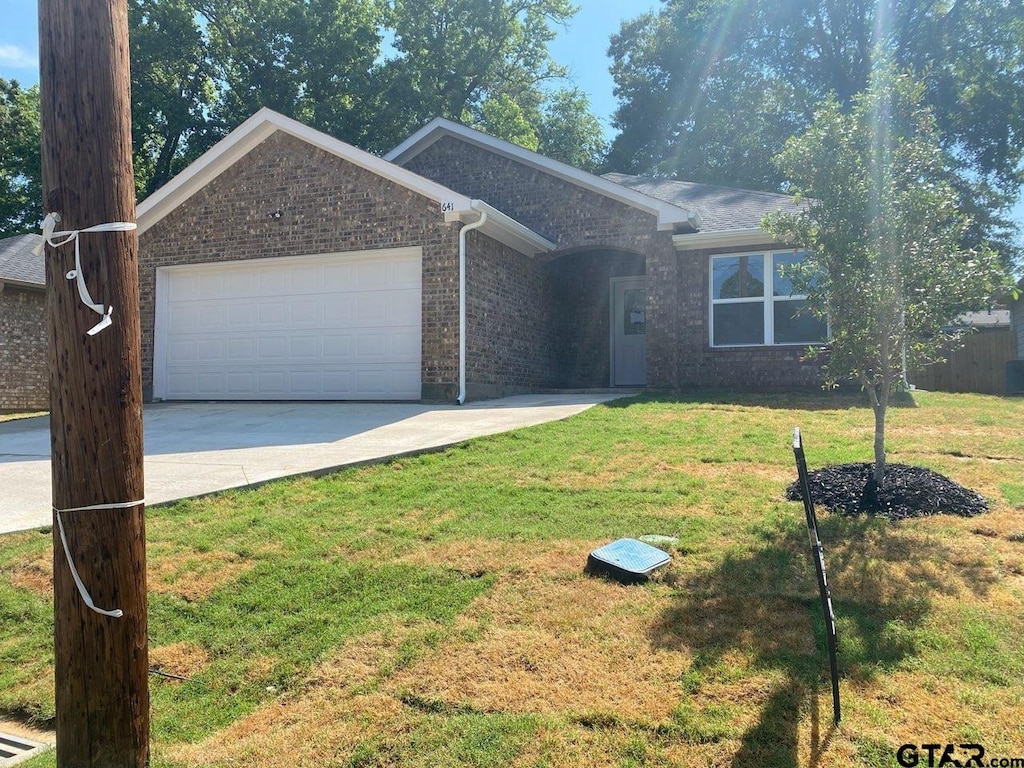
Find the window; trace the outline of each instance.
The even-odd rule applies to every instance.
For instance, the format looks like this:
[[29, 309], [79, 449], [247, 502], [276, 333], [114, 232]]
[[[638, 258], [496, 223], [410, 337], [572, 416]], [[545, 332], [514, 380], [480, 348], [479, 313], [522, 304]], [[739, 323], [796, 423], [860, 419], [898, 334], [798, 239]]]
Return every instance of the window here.
[[802, 252], [783, 251], [735, 255], [712, 256], [710, 265], [711, 299], [711, 346], [733, 346], [803, 344], [823, 342], [827, 336], [827, 324], [805, 311], [806, 295], [794, 294], [791, 280], [783, 274], [786, 267], [800, 262], [805, 257]]

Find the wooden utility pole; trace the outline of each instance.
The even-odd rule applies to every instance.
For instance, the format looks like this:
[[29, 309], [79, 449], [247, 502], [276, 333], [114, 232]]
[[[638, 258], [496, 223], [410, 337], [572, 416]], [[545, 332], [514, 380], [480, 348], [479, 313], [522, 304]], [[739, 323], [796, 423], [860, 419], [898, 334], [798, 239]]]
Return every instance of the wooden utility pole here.
[[[83, 232], [77, 239], [81, 270], [74, 277], [76, 241], [46, 248], [47, 298], [49, 328], [54, 554], [57, 761], [61, 768], [147, 766], [149, 758], [148, 657], [144, 514], [143, 495], [141, 356], [136, 233], [131, 231]], [[40, 64], [44, 213], [60, 214], [56, 230], [68, 232], [106, 224], [136, 221], [132, 154], [127, 0], [40, 0]], [[110, 316], [110, 323], [93, 335], [87, 335], [102, 319], [81, 294], [83, 277], [86, 291]], [[120, 618], [95, 612], [85, 603], [88, 596], [101, 608], [123, 612]]]

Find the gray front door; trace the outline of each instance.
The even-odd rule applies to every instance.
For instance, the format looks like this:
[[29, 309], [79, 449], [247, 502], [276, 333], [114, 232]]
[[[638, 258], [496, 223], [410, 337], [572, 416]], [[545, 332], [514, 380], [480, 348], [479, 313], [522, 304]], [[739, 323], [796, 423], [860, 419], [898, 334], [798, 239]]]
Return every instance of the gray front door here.
[[645, 332], [646, 328], [646, 279], [642, 276], [610, 279], [611, 328], [611, 386], [644, 386], [646, 382]]

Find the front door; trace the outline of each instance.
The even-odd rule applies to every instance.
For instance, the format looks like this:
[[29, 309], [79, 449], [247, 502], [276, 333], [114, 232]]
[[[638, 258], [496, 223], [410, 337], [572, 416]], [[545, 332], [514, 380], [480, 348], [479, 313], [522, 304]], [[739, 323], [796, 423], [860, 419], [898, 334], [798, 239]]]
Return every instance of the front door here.
[[646, 279], [642, 276], [611, 278], [611, 386], [645, 386], [646, 380], [645, 330], [646, 326]]

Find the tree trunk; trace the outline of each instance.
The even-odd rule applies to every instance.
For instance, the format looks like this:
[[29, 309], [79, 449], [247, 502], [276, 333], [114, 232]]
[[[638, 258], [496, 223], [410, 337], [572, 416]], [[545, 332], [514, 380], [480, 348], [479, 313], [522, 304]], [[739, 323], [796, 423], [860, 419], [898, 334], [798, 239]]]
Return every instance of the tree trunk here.
[[[91, 336], [86, 333], [101, 319], [80, 297], [76, 281], [65, 277], [75, 266], [75, 243], [46, 248], [48, 335], [50, 355], [51, 439], [54, 516], [54, 582], [57, 760], [60, 768], [88, 766], [146, 767], [149, 759], [148, 653], [144, 516], [143, 499], [141, 364], [137, 243], [135, 232], [83, 233], [78, 240], [82, 276], [94, 301], [113, 308], [111, 325]], [[123, 0], [39, 0], [40, 34], [43, 200], [45, 212], [60, 214], [59, 230], [70, 231], [107, 223], [135, 221], [132, 157], [127, 2]], [[69, 559], [79, 573], [83, 588], [100, 608], [122, 610], [119, 618], [91, 611], [74, 580]], [[66, 534], [67, 552], [60, 533], [60, 523]], [[97, 504], [101, 509], [72, 511]]]
[[882, 392], [873, 405], [874, 417], [874, 464], [872, 478], [877, 488], [881, 488], [884, 481], [886, 466], [885, 437], [885, 422], [888, 405], [888, 393]]

